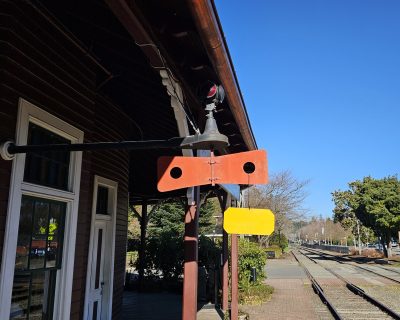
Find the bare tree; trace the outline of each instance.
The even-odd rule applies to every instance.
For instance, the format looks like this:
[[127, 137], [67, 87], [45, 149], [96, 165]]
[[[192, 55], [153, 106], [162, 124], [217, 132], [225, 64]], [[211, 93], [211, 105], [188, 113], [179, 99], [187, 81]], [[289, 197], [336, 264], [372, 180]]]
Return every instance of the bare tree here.
[[[303, 206], [305, 198], [307, 197], [306, 187], [309, 182], [308, 180], [300, 181], [295, 178], [290, 171], [284, 171], [279, 173], [271, 175], [269, 183], [264, 186], [255, 186], [248, 189], [245, 195], [245, 204], [252, 208], [266, 208], [271, 210], [275, 215], [275, 232], [282, 233], [288, 234], [291, 227], [291, 222], [300, 219], [307, 211]], [[268, 237], [261, 236], [258, 238], [261, 245], [268, 245]]]
[[310, 221], [298, 231], [301, 240], [306, 241], [319, 241], [332, 244], [337, 244], [346, 243], [346, 239], [351, 235], [351, 232], [344, 229], [339, 223], [335, 223], [332, 219], [328, 218], [324, 219], [321, 217], [312, 217]]

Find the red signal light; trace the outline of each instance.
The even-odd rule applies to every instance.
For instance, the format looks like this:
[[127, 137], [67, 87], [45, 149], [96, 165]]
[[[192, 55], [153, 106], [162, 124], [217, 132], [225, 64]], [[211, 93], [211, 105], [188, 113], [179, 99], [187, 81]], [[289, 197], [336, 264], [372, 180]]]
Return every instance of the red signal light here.
[[213, 98], [217, 93], [218, 88], [216, 84], [214, 84], [210, 89], [207, 95], [207, 99]]

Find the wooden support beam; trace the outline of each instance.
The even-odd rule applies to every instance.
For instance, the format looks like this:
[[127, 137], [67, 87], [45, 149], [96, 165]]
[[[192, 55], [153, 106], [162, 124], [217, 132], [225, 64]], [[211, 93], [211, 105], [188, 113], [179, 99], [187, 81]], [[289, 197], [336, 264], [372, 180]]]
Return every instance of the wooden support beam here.
[[134, 205], [130, 206], [130, 207], [132, 211], [132, 212], [137, 219], [138, 219], [139, 223], [141, 223], [142, 218], [141, 214], [137, 211]]
[[150, 30], [148, 26], [144, 26], [143, 21], [137, 16], [140, 16], [140, 12], [133, 1], [128, 2], [124, 0], [106, 0], [105, 2], [107, 3], [111, 10], [135, 41], [140, 47], [144, 53], [148, 58], [151, 65], [159, 68], [164, 67], [164, 62], [163, 62], [157, 47], [153, 41], [153, 37]]
[[198, 274], [198, 219], [200, 207], [200, 187], [194, 187], [193, 193], [194, 195], [187, 207], [185, 218], [184, 250], [184, 269], [183, 292], [182, 315], [182, 319], [189, 320], [195, 320], [197, 313], [197, 296]]
[[223, 230], [222, 257], [223, 261], [222, 270], [222, 309], [226, 312], [229, 308], [229, 266], [228, 257], [229, 253], [228, 242], [228, 235], [225, 230], [224, 232]]

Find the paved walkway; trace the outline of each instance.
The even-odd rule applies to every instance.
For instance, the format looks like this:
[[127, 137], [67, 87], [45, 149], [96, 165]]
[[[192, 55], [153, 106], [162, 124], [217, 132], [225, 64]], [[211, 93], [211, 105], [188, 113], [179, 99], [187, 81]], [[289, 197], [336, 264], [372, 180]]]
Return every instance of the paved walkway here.
[[[182, 295], [164, 292], [160, 293], [139, 293], [135, 291], [125, 291], [123, 297], [122, 316], [122, 320], [180, 320], [182, 315], [181, 311], [182, 307]], [[220, 314], [215, 310], [214, 305], [206, 304], [197, 312], [197, 320], [221, 320], [222, 318]]]
[[305, 273], [291, 255], [285, 259], [272, 259], [268, 260], [266, 270], [268, 278], [265, 283], [274, 287], [274, 292], [270, 301], [259, 306], [241, 306], [240, 309], [246, 312], [250, 315], [250, 320], [304, 320], [331, 319], [329, 313], [324, 311], [325, 307], [314, 293], [310, 283]]
[[125, 291], [123, 297], [122, 316], [122, 320], [175, 320], [181, 319], [182, 297], [181, 295], [168, 293], [139, 293], [135, 291]]
[[[265, 282], [275, 288], [271, 301], [258, 306], [240, 306], [240, 309], [246, 312], [250, 315], [250, 320], [305, 320], [332, 319], [326, 308], [314, 293], [307, 277], [303, 270], [294, 259], [291, 255], [285, 259], [272, 259], [268, 260], [266, 270], [268, 278]], [[181, 320], [182, 295], [167, 293], [138, 293], [134, 291], [125, 291], [123, 299], [123, 313], [122, 320]], [[205, 305], [197, 314], [197, 320], [219, 320], [223, 318], [216, 311], [213, 305]]]
[[219, 320], [223, 319], [223, 315], [220, 311], [220, 313], [218, 313], [213, 304], [206, 304], [198, 311], [197, 316], [197, 320]]

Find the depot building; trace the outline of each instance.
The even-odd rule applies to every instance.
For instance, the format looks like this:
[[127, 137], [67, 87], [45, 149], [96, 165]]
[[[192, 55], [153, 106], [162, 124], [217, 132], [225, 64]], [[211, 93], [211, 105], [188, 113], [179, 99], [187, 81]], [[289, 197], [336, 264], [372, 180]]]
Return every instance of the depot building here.
[[[219, 131], [229, 139], [229, 144], [221, 153], [227, 154], [257, 149], [236, 76], [213, 1], [155, 1], [97, 0], [81, 2], [40, 0], [35, 1], [2, 1], [0, 7], [0, 141], [13, 141], [16, 145], [69, 144], [104, 142], [166, 140], [195, 134], [196, 130], [203, 131], [206, 119], [204, 104], [198, 94], [201, 86], [208, 82], [222, 84], [227, 96], [215, 115]], [[10, 156], [3, 148], [0, 166], [0, 319], [120, 319], [124, 284], [128, 205], [146, 203], [151, 204], [163, 199], [176, 197], [187, 198], [187, 189], [161, 193], [157, 189], [157, 160], [159, 156], [178, 155], [193, 156], [193, 151], [174, 148], [139, 150], [113, 149], [108, 150], [27, 152]]]

